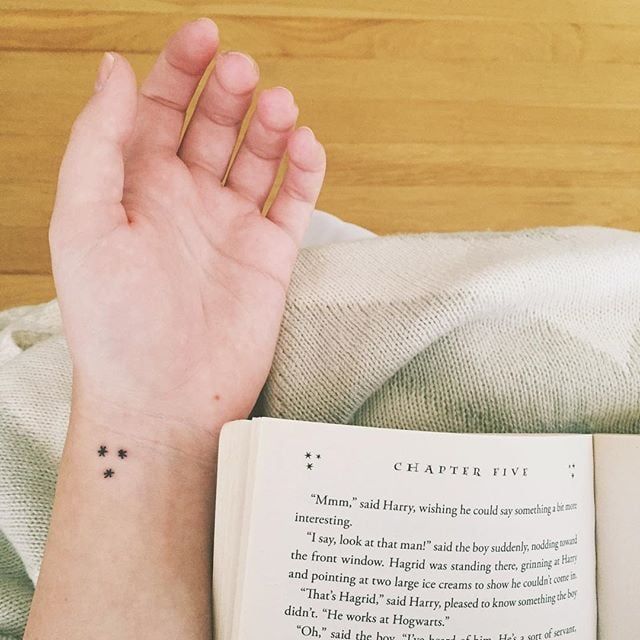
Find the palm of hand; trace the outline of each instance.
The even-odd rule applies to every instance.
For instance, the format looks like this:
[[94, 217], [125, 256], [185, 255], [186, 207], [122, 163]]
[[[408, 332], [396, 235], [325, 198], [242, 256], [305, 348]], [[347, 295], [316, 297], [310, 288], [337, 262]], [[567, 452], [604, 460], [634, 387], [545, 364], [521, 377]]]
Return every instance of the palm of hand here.
[[[221, 183], [230, 152], [257, 80], [248, 61], [237, 55], [228, 56], [213, 72], [178, 150], [158, 145], [165, 133], [169, 141], [182, 121], [177, 98], [159, 78], [167, 59], [188, 66], [187, 41], [193, 49], [194, 33], [214, 51], [218, 40], [207, 22], [199, 21], [188, 25], [172, 38], [142, 89], [140, 100], [127, 132], [127, 113], [121, 114], [122, 158], [113, 167], [118, 197], [109, 199], [104, 176], [86, 178], [87, 190], [102, 184], [103, 200], [79, 211], [77, 196], [67, 194], [75, 163], [90, 142], [81, 139], [90, 127], [91, 108], [121, 81], [124, 87], [133, 73], [120, 56], [108, 81], [79, 118], [61, 170], [58, 194], [50, 231], [55, 279], [65, 330], [74, 365], [74, 394], [82, 397], [87, 409], [146, 416], [162, 421], [180, 421], [214, 432], [224, 421], [248, 415], [269, 372], [284, 306], [286, 292], [299, 244], [323, 179], [325, 154], [308, 129], [293, 131], [297, 110], [285, 89], [262, 93], [245, 140], [224, 187]], [[260, 212], [285, 148], [289, 151], [290, 164], [281, 189], [267, 217]], [[194, 55], [193, 65], [201, 67], [207, 55]], [[117, 153], [107, 147], [99, 154], [101, 159]], [[126, 100], [120, 100], [121, 111], [127, 110]], [[156, 129], [150, 137], [151, 121]]]

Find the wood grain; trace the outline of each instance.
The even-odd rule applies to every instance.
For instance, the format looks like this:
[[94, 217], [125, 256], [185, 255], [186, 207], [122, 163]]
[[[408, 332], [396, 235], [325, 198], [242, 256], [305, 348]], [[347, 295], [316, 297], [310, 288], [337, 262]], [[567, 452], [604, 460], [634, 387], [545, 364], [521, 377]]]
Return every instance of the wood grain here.
[[148, 0], [5, 0], [0, 11], [0, 76], [2, 120], [0, 138], [0, 308], [43, 301], [55, 295], [51, 280], [47, 232], [59, 166], [70, 126], [89, 95], [102, 51], [112, 49], [126, 54], [141, 78], [148, 70], [166, 38], [186, 20], [207, 14], [219, 23], [223, 49], [249, 50], [261, 66], [261, 87], [284, 84], [293, 90], [301, 109], [300, 124], [311, 124], [328, 149], [327, 181], [318, 206], [381, 234], [489, 229], [504, 230], [545, 225], [605, 225], [640, 230], [640, 5], [626, 0], [473, 0], [290, 0], [213, 2]]
[[2, 294], [3, 309], [18, 306], [37, 304], [50, 300], [56, 296], [55, 289], [51, 277], [47, 275], [14, 275], [0, 274], [0, 290]]

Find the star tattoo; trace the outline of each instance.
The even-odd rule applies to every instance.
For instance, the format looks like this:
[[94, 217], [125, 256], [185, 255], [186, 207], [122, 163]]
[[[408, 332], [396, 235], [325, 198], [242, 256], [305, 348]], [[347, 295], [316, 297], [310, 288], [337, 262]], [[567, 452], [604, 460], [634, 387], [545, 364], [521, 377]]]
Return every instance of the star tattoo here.
[[310, 470], [313, 468], [313, 463], [308, 463], [307, 465], [307, 469]]
[[107, 447], [103, 445], [101, 446], [100, 446], [98, 450], [98, 454], [100, 457], [104, 457], [106, 455], [107, 451]]
[[305, 458], [311, 458], [312, 454], [309, 452], [308, 451], [305, 455]]
[[321, 459], [321, 455], [320, 454], [316, 454], [316, 459]]
[[109, 468], [105, 470], [103, 474], [104, 478], [110, 478], [114, 476], [114, 470], [110, 468]]
[[123, 449], [120, 449], [118, 452], [118, 456], [122, 459], [126, 458], [127, 456], [127, 451]]

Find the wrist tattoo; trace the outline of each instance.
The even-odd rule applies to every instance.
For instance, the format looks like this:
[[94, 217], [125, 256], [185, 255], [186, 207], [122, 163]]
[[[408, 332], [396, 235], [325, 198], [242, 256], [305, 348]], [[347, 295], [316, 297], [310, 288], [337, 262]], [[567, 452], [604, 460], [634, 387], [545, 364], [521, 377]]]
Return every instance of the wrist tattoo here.
[[[106, 457], [109, 451], [107, 446], [103, 444], [98, 447], [97, 452], [98, 457]], [[113, 468], [109, 467], [103, 471], [103, 476], [105, 479], [114, 477], [116, 472]], [[121, 460], [125, 460], [128, 456], [128, 452], [125, 448], [121, 448], [117, 451], [117, 455]]]

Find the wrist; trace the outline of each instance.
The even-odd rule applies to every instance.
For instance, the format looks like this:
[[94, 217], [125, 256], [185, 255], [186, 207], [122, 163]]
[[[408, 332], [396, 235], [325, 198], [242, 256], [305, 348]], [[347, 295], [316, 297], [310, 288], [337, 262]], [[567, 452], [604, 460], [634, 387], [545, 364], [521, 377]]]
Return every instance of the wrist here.
[[32, 611], [30, 637], [85, 638], [89, 627], [96, 631], [91, 637], [110, 638], [134, 638], [143, 627], [146, 637], [204, 637], [210, 625], [211, 549], [214, 523], [216, 451], [211, 437], [205, 442], [200, 433], [178, 424], [120, 410], [106, 403], [90, 402], [74, 390], [68, 431], [57, 480], [53, 512]]
[[111, 447], [135, 447], [145, 453], [145, 457], [153, 457], [156, 464], [166, 464], [178, 467], [198, 469], [205, 473], [216, 473], [218, 445], [220, 427], [211, 430], [203, 429], [176, 413], [148, 410], [135, 410], [109, 400], [101, 396], [78, 393], [73, 389], [71, 406], [68, 435], [87, 441], [95, 442], [96, 449], [108, 442]]

